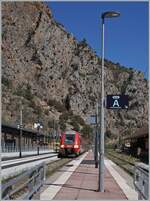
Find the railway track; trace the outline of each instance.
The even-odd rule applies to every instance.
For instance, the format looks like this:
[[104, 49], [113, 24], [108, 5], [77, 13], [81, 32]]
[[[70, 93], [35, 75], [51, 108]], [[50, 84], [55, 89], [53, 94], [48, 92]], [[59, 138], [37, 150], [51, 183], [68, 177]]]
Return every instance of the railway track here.
[[117, 156], [116, 156], [113, 154], [109, 152], [107, 152], [106, 155], [106, 157], [113, 161], [115, 163], [122, 168], [132, 176], [134, 175], [134, 163], [128, 161]]
[[[35, 174], [35, 169], [32, 174], [31, 173], [27, 174], [25, 172], [22, 174], [26, 176], [19, 175], [12, 179], [4, 181], [2, 181], [2, 188], [9, 183], [12, 185], [8, 186], [8, 191], [7, 193], [7, 188], [3, 194], [3, 195], [10, 194], [9, 199], [17, 200], [24, 199], [28, 198], [27, 195], [30, 194], [30, 199], [38, 192], [39, 192], [40, 187], [38, 187], [32, 195], [29, 189], [30, 183], [34, 182], [33, 183], [32, 187], [35, 188], [35, 190], [37, 185], [38, 185], [38, 181], [36, 184], [35, 183], [37, 180], [37, 176], [35, 175], [40, 175], [40, 179], [41, 177], [41, 173], [36, 173]], [[57, 159], [50, 162], [45, 163], [45, 167], [43, 166], [45, 173], [44, 173], [47, 178], [60, 168], [65, 165], [68, 165], [66, 164], [75, 158], [63, 158], [61, 159], [57, 158]], [[37, 169], [35, 165], [34, 170], [35, 168], [37, 172], [38, 169], [38, 165], [37, 167]], [[34, 176], [36, 178], [31, 178], [31, 175]], [[43, 182], [41, 180], [41, 187]], [[36, 186], [33, 187], [33, 185], [36, 185]], [[10, 186], [10, 190], [9, 188]]]

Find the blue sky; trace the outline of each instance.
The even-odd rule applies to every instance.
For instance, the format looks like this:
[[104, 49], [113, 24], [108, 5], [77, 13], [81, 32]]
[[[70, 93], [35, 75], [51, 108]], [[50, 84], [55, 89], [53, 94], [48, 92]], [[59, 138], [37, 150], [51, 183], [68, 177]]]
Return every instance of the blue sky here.
[[124, 66], [129, 67], [135, 68], [139, 70], [143, 71], [146, 77], [148, 76], [148, 2], [46, 2], [51, 9], [55, 20], [63, 24], [67, 31], [73, 33], [76, 39], [80, 41], [85, 38], [90, 46], [96, 51], [97, 55], [101, 55], [101, 14], [106, 11], [111, 10], [119, 11], [121, 13], [120, 17], [111, 19], [106, 19], [105, 24], [105, 58], [115, 63], [119, 63]]

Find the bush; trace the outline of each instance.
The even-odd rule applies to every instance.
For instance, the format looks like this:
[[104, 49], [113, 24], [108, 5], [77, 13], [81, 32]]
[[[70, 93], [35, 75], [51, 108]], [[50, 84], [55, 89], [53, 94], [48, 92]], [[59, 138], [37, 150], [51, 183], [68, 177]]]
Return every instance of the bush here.
[[86, 39], [84, 38], [79, 44], [82, 48], [89, 46], [88, 45]]
[[15, 95], [19, 96], [23, 96], [24, 92], [24, 88], [23, 90], [22, 85], [17, 85], [19, 86], [15, 89], [14, 94]]
[[132, 103], [129, 108], [132, 109], [133, 109], [139, 106], [139, 104], [137, 100], [136, 102]]
[[72, 120], [83, 126], [85, 125], [85, 122], [83, 118], [78, 115], [73, 115], [72, 118]]
[[92, 129], [89, 125], [85, 124], [82, 129], [81, 131], [86, 138], [90, 138], [92, 135]]
[[34, 108], [34, 113], [38, 115], [39, 116], [43, 115], [42, 114], [42, 108], [40, 106], [36, 106], [36, 104]]
[[18, 85], [18, 86], [14, 92], [14, 95], [21, 96], [30, 101], [33, 100], [33, 96], [34, 97], [31, 91], [31, 86], [28, 84], [27, 83], [26, 88], [24, 88], [24, 84], [22, 84]]
[[36, 105], [33, 98], [29, 103], [29, 107], [34, 108], [32, 109], [36, 108]]
[[110, 138], [112, 135], [111, 131], [109, 130], [108, 129], [105, 133], [105, 137]]
[[85, 123], [83, 118], [78, 115], [74, 115], [72, 111], [66, 111], [65, 113], [61, 114], [59, 118], [59, 122], [61, 123], [63, 128], [64, 128], [64, 124], [66, 124], [70, 119], [70, 124], [72, 125], [74, 130], [79, 131], [80, 131], [80, 126], [85, 126]]
[[62, 113], [62, 112], [66, 111], [66, 110], [65, 106], [58, 101], [57, 101], [54, 99], [49, 99], [48, 103], [49, 105], [54, 107], [57, 111]]
[[49, 115], [49, 110], [45, 109], [47, 110], [44, 111], [45, 115]]
[[71, 68], [72, 67], [74, 71], [77, 71], [79, 67], [78, 64], [71, 64]]
[[60, 125], [60, 129], [63, 131], [65, 131], [66, 127], [65, 123], [62, 121], [58, 124]]
[[6, 78], [2, 76], [2, 84], [3, 84], [9, 88], [10, 88], [12, 84], [11, 80], [9, 80]]
[[71, 121], [71, 123], [69, 123], [73, 126], [73, 130], [78, 131], [80, 131], [80, 127], [76, 121]]
[[54, 121], [53, 120], [49, 120], [48, 122], [48, 126], [49, 128], [53, 128], [54, 126]]
[[31, 100], [33, 99], [33, 95], [31, 91], [31, 87], [28, 83], [27, 85], [24, 96], [26, 99]]
[[125, 94], [127, 86], [129, 85], [132, 80], [133, 76], [133, 72], [131, 72], [127, 80], [124, 81], [122, 86], [121, 89], [121, 94]]

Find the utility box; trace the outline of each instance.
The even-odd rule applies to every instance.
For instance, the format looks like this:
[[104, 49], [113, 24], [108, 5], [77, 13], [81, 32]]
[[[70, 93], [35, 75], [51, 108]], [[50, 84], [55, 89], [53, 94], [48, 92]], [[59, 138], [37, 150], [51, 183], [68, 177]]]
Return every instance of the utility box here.
[[134, 169], [134, 182], [135, 188], [138, 193], [138, 200], [149, 200], [149, 166], [143, 163], [136, 163]]

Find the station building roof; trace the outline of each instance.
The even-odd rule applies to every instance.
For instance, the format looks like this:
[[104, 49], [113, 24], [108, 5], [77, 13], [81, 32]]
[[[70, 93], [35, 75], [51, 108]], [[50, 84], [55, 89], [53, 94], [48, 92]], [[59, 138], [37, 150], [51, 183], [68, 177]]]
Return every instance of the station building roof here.
[[[1, 128], [2, 132], [11, 134], [18, 135], [20, 134], [20, 128], [17, 127], [17, 125], [11, 125], [2, 123], [2, 124]], [[38, 135], [40, 137], [42, 137], [47, 136], [45, 134], [40, 132], [38, 133], [37, 131], [30, 129], [26, 128], [22, 128], [22, 135], [25, 136], [32, 137], [36, 137]]]
[[126, 136], [123, 138], [124, 140], [131, 139], [139, 138], [148, 137], [148, 133], [149, 133], [148, 129], [148, 125], [146, 125], [140, 128], [137, 128], [135, 132], [130, 136]]

